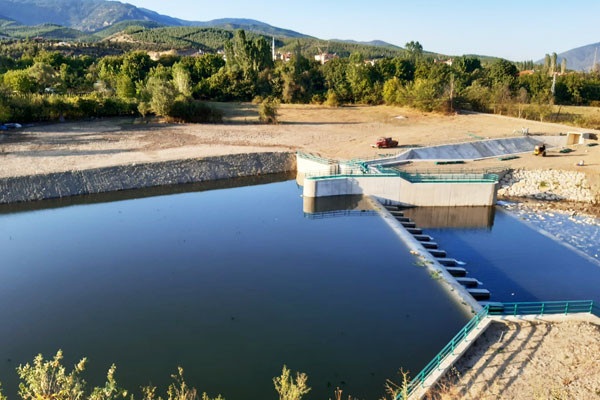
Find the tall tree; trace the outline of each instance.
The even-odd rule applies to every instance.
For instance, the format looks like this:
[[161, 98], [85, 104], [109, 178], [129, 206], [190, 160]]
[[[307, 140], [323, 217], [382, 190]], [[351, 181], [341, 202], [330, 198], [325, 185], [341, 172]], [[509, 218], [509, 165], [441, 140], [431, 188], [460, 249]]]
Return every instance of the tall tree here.
[[564, 74], [566, 72], [567, 68], [567, 59], [563, 57], [561, 61], [561, 74]]
[[551, 56], [551, 66], [550, 64], [551, 72], [552, 74], [556, 72], [557, 70], [557, 53], [553, 52]]
[[405, 44], [405, 48], [407, 52], [410, 59], [414, 61], [415, 60], [417, 60], [421, 58], [423, 54], [423, 46], [417, 41], [412, 41]]

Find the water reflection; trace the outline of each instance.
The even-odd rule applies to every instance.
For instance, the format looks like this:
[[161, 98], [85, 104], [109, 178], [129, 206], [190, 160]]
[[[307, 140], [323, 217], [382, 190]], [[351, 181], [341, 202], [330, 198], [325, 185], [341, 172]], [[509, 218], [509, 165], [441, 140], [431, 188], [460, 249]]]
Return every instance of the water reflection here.
[[403, 210], [405, 217], [411, 218], [420, 228], [459, 228], [482, 229], [492, 229], [494, 223], [495, 207], [416, 207]]

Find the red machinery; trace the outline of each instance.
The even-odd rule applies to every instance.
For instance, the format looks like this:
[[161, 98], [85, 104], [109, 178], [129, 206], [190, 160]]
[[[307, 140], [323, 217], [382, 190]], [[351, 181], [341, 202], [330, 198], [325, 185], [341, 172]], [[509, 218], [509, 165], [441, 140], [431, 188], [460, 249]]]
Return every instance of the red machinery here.
[[397, 146], [398, 146], [398, 141], [392, 140], [391, 136], [386, 138], [384, 137], [380, 137], [382, 138], [378, 138], [376, 142], [372, 147], [381, 148], [393, 148]]

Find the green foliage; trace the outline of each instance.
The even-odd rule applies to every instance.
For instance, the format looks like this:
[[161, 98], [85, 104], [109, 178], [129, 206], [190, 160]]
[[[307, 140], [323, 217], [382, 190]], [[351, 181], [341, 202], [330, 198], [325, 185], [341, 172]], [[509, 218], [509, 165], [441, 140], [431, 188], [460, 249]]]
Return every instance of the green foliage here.
[[173, 66], [172, 71], [173, 80], [175, 87], [179, 93], [185, 96], [190, 96], [192, 93], [192, 86], [191, 75], [188, 69], [186, 69], [183, 65], [178, 63]]
[[307, 386], [307, 380], [308, 378], [306, 374], [297, 372], [295, 380], [291, 375], [291, 372], [284, 364], [282, 374], [278, 377], [273, 378], [275, 389], [279, 395], [279, 400], [301, 400], [303, 396], [309, 392], [311, 388]]
[[[145, 43], [151, 43], [173, 48], [178, 48], [182, 49], [193, 48], [213, 52], [224, 48], [225, 43], [233, 38], [233, 31], [217, 28], [181, 27], [161, 27], [163, 28], [147, 29], [134, 33], [129, 33], [133, 40]], [[258, 35], [250, 34], [253, 39]]]
[[423, 54], [423, 46], [417, 41], [412, 41], [407, 43], [406, 43], [405, 47], [407, 52], [408, 57], [413, 60], [417, 60], [421, 58]]
[[124, 74], [119, 74], [116, 80], [116, 93], [119, 98], [124, 99], [131, 99], [135, 97], [136, 93], [136, 88], [131, 78]]
[[47, 88], [51, 88], [55, 86], [58, 82], [58, 75], [56, 71], [49, 65], [41, 62], [36, 62], [33, 66], [28, 69], [28, 74], [33, 81], [35, 82], [37, 87], [40, 92], [45, 90]]
[[23, 70], [12, 70], [6, 72], [3, 76], [3, 83], [10, 89], [15, 92], [22, 94], [30, 93], [34, 91], [36, 86], [34, 81], [32, 80], [27, 71]]
[[24, 366], [18, 366], [17, 372], [21, 381], [19, 388], [19, 395], [24, 400], [52, 399], [59, 400], [80, 400], [84, 395], [86, 383], [80, 376], [85, 368], [86, 359], [84, 357], [73, 369], [69, 374], [61, 363], [63, 357], [62, 352], [59, 350], [53, 359], [48, 361], [44, 360], [41, 354], [35, 357], [32, 365], [28, 363]]
[[133, 52], [128, 54], [123, 57], [123, 62], [120, 68], [121, 73], [122, 73], [131, 79], [133, 82], [138, 81], [143, 81], [146, 77], [150, 70], [154, 66], [154, 62], [150, 58], [148, 54], [143, 52]]
[[330, 89], [327, 93], [326, 104], [327, 106], [332, 107], [338, 107], [342, 105], [342, 104], [335, 90]]
[[[37, 41], [10, 42], [0, 47], [0, 89], [3, 93], [0, 103], [0, 119], [24, 122], [112, 115], [154, 114], [182, 121], [204, 121], [213, 119], [210, 113], [193, 100], [250, 101], [255, 98], [266, 99], [288, 103], [325, 103], [331, 106], [346, 104], [392, 104], [414, 107], [424, 111], [452, 112], [456, 109], [470, 109], [547, 120], [550, 104], [585, 105], [600, 101], [600, 74], [572, 72], [557, 76], [554, 97], [551, 93], [553, 56], [549, 55], [546, 71], [531, 65], [530, 61], [516, 64], [500, 59], [489, 60], [473, 56], [455, 57], [452, 65], [438, 62], [423, 52], [419, 42], [408, 43], [407, 51], [391, 46], [370, 46], [356, 43], [322, 42], [312, 38], [280, 38], [275, 42], [280, 51], [290, 50], [294, 53], [289, 62], [272, 61], [270, 42], [258, 34], [214, 28], [178, 27], [155, 27], [151, 24], [123, 24], [131, 37], [147, 35], [147, 46], [180, 44], [182, 48], [226, 49], [227, 63], [219, 53], [196, 56], [165, 55], [153, 62], [146, 51], [135, 50], [139, 44], [131, 45], [104, 42], [92, 44], [73, 43], [67, 46]], [[311, 57], [324, 49], [341, 55], [322, 65]], [[517, 71], [524, 68], [535, 69], [534, 73], [518, 75]], [[101, 57], [95, 56], [97, 51], [111, 54]], [[14, 24], [0, 20], [0, 27]], [[379, 59], [372, 61], [374, 49]]]
[[517, 81], [518, 70], [515, 65], [511, 62], [506, 60], [501, 59], [493, 63], [489, 69], [489, 78], [492, 85], [502, 84], [507, 83], [512, 89]]
[[[88, 386], [82, 375], [85, 369], [86, 357], [77, 363], [70, 372], [62, 365], [63, 353], [59, 350], [52, 360], [45, 360], [41, 354], [35, 357], [33, 363], [18, 367], [17, 372], [21, 381], [19, 388], [19, 395], [24, 400], [115, 400], [126, 399], [128, 395], [127, 391], [119, 387], [115, 378], [116, 367], [114, 364], [109, 368], [105, 384], [99, 387], [95, 387], [88, 391]], [[204, 393], [199, 397], [196, 389], [188, 386], [183, 377], [183, 369], [179, 366], [178, 373], [171, 376], [174, 381], [168, 386], [166, 400], [226, 400], [220, 395], [213, 398]], [[156, 387], [152, 386], [142, 387], [143, 400], [162, 400], [163, 398], [156, 395]], [[7, 400], [2, 394], [0, 389], [0, 400]], [[134, 400], [134, 396], [130, 395], [130, 400]], [[289, 399], [301, 399], [299, 397]]]
[[172, 105], [177, 95], [177, 92], [172, 82], [162, 79], [159, 77], [151, 77], [148, 81], [146, 88], [150, 97], [149, 102], [149, 108], [156, 116], [168, 116]]
[[278, 114], [279, 102], [271, 98], [267, 98], [260, 104], [259, 109], [259, 120], [264, 123], [271, 124], [277, 124], [278, 120], [277, 121]]

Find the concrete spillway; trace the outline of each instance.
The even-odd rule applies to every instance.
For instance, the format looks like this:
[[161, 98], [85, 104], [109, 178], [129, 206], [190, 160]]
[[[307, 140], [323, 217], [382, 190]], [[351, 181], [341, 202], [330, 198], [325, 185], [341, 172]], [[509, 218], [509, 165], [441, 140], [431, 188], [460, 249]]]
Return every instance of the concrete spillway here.
[[403, 161], [436, 160], [442, 161], [455, 160], [474, 160], [532, 152], [535, 146], [545, 144], [549, 147], [553, 147], [556, 141], [554, 137], [536, 136], [524, 136], [522, 137], [517, 137], [498, 139], [483, 140], [471, 142], [416, 148], [408, 150], [393, 157], [377, 161], [377, 164], [384, 165], [388, 165]]
[[[490, 298], [491, 294], [487, 289], [479, 287], [482, 283], [475, 278], [465, 277], [468, 273], [466, 269], [462, 267], [463, 263], [453, 258], [447, 257], [446, 251], [437, 249], [437, 245], [425, 248], [434, 257], [435, 261], [461, 285], [465, 288], [468, 294], [472, 296], [475, 300], [486, 300]], [[416, 228], [416, 224], [409, 218], [405, 216], [398, 206], [387, 206], [385, 207], [408, 233], [422, 245], [433, 244], [431, 236], [423, 234], [421, 229]]]

